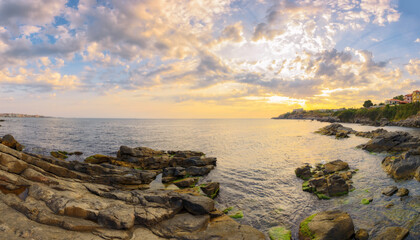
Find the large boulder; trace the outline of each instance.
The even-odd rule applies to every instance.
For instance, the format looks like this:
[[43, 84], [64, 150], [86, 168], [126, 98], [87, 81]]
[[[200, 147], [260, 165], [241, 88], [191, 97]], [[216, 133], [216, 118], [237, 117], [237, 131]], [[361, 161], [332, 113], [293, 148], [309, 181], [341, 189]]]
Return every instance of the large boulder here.
[[334, 239], [347, 240], [351, 239], [354, 234], [354, 227], [353, 222], [351, 218], [348, 213], [339, 211], [338, 209], [333, 211], [327, 211], [318, 213], [310, 216], [303, 220], [300, 225], [299, 232], [299, 240], [310, 240], [314, 239], [321, 240], [330, 240]]
[[382, 164], [386, 172], [396, 179], [410, 179], [416, 176], [416, 170], [420, 168], [420, 154], [416, 151], [410, 151], [397, 156], [389, 156], [383, 159]]
[[315, 132], [323, 135], [334, 136], [335, 136], [338, 138], [342, 138], [349, 137], [346, 135], [350, 134], [354, 134], [356, 131], [350, 128], [345, 127], [342, 125], [338, 123], [334, 123], [320, 129]]
[[24, 146], [20, 144], [20, 143], [16, 141], [12, 135], [8, 134], [4, 136], [1, 139], [1, 144], [2, 144], [16, 150], [21, 151], [23, 150]]
[[349, 166], [348, 163], [345, 162], [341, 160], [334, 160], [336, 161], [332, 161], [325, 164], [325, 170], [331, 173], [332, 172], [334, 172], [348, 169]]

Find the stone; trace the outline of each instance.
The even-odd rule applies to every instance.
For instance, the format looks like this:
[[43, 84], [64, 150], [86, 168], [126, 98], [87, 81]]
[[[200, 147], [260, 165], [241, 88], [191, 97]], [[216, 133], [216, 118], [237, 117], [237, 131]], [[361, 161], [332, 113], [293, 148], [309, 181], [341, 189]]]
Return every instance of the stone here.
[[182, 188], [186, 188], [195, 186], [196, 182], [197, 184], [198, 178], [186, 178], [184, 179], [178, 180], [173, 182], [177, 187]]
[[352, 134], [356, 132], [353, 129], [345, 127], [342, 125], [338, 123], [333, 123], [318, 130], [315, 132], [323, 135], [332, 136], [336, 136], [337, 138], [348, 137], [348, 134]]
[[59, 151], [52, 151], [54, 152], [50, 152], [50, 155], [58, 159], [62, 159], [63, 160], [68, 158], [68, 154], [67, 152]]
[[387, 173], [391, 175], [395, 179], [410, 179], [416, 176], [416, 170], [420, 168], [420, 155], [415, 154], [408, 152], [397, 156], [389, 156], [383, 159], [382, 165]]
[[375, 236], [371, 239], [374, 240], [401, 240], [405, 238], [408, 235], [409, 231], [410, 230], [400, 227], [387, 227], [381, 231]]
[[397, 196], [402, 197], [407, 196], [409, 194], [409, 190], [406, 188], [399, 188], [396, 194]]
[[96, 154], [91, 156], [90, 156], [85, 159], [84, 162], [94, 164], [109, 163], [113, 160], [115, 160], [115, 158], [108, 156], [100, 154]]
[[182, 199], [184, 208], [190, 213], [194, 215], [198, 215], [207, 214], [213, 210], [214, 210], [214, 201], [211, 199], [207, 197], [203, 196], [197, 196], [191, 195], [185, 194], [187, 195], [179, 195], [180, 199]]
[[179, 214], [172, 218], [167, 220], [165, 220], [158, 224], [152, 227], [152, 231], [156, 234], [162, 237], [174, 237], [181, 238], [186, 233], [192, 233], [200, 231], [205, 229], [209, 222], [210, 218], [208, 215], [200, 215], [196, 216], [189, 213], [182, 213], [184, 214]]
[[12, 135], [8, 134], [4, 136], [1, 139], [1, 143], [6, 146], [16, 150], [18, 151], [22, 151], [24, 147], [24, 146], [20, 144], [20, 143], [16, 141]]
[[301, 222], [299, 230], [299, 240], [310, 240], [314, 238], [321, 240], [333, 239], [350, 240], [354, 234], [354, 227], [353, 222], [351, 218], [348, 213], [337, 210], [327, 211], [318, 213], [310, 216]]
[[203, 167], [192, 166], [185, 169], [186, 170], [186, 174], [193, 176], [203, 176], [207, 174], [212, 170], [214, 169], [214, 165], [207, 165]]
[[4, 166], [8, 172], [19, 174], [25, 170], [28, 166], [29, 165], [25, 162], [7, 154], [3, 153], [0, 152], [0, 165]]
[[135, 222], [134, 207], [126, 207], [114, 206], [100, 211], [98, 217], [98, 223], [106, 227], [114, 229], [129, 229], [133, 227]]
[[308, 164], [306, 164], [302, 166], [295, 169], [295, 172], [296, 176], [304, 180], [309, 180], [307, 179], [311, 178], [312, 174], [311, 170], [313, 168]]
[[341, 196], [349, 193], [349, 186], [346, 181], [347, 180], [343, 179], [340, 175], [333, 174], [327, 178], [328, 182], [328, 195], [331, 196]]
[[398, 188], [395, 186], [389, 186], [387, 187], [382, 190], [382, 194], [387, 196], [391, 196], [397, 192]]
[[209, 182], [211, 183], [202, 184], [200, 187], [201, 190], [209, 197], [213, 199], [217, 196], [219, 192], [220, 184], [217, 182]]
[[369, 239], [369, 235], [367, 231], [368, 230], [363, 229], [359, 229], [355, 234], [355, 239], [358, 240], [367, 240]]
[[348, 163], [345, 162], [341, 160], [334, 160], [336, 161], [332, 161], [325, 164], [325, 169], [329, 172], [334, 172], [348, 169], [349, 168]]

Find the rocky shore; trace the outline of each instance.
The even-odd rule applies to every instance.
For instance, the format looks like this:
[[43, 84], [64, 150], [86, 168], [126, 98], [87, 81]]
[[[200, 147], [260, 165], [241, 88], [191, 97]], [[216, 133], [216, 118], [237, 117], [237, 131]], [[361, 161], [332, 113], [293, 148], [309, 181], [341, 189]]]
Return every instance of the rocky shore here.
[[271, 119], [291, 119], [310, 120], [314, 121], [315, 120], [320, 122], [339, 123], [354, 123], [371, 126], [394, 126], [405, 127], [420, 128], [420, 115], [415, 115], [403, 120], [395, 121], [389, 121], [388, 119], [384, 118], [378, 121], [373, 121], [368, 118], [355, 118], [345, 122], [341, 121], [338, 117], [332, 116], [320, 116], [314, 115], [298, 114], [294, 114], [286, 117], [275, 117]]
[[420, 181], [420, 139], [414, 137], [408, 133], [399, 131], [393, 132], [389, 132], [383, 129], [379, 129], [368, 132], [362, 132], [356, 131], [350, 128], [343, 127], [342, 124], [334, 123], [318, 130], [317, 133], [324, 135], [333, 136], [337, 138], [344, 138], [349, 137], [349, 134], [354, 134], [361, 137], [372, 138], [366, 143], [357, 147], [370, 152], [378, 152], [376, 153], [385, 152], [390, 154], [382, 160], [382, 165], [385, 171], [394, 179], [410, 179], [414, 178], [418, 181]]
[[[138, 148], [121, 147], [116, 157], [97, 155], [87, 158], [85, 162], [68, 161], [58, 158], [21, 152], [23, 147], [10, 135], [0, 138], [0, 201], [0, 211], [2, 215], [0, 222], [0, 235], [2, 239], [166, 239], [265, 239], [264, 234], [249, 226], [239, 224], [230, 217], [215, 208], [214, 198], [218, 193], [219, 183], [206, 183], [196, 186], [197, 178], [210, 172], [216, 164], [216, 159], [205, 157], [203, 153], [188, 151], [160, 151], [142, 147]], [[171, 182], [180, 187], [175, 190], [160, 190], [148, 189], [158, 174], [162, 174], [165, 182]]]

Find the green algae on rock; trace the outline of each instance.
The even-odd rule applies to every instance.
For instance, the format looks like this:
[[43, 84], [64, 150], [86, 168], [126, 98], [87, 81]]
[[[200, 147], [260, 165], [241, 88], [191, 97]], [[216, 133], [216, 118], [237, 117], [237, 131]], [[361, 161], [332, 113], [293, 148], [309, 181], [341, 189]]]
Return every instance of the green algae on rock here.
[[279, 226], [278, 227], [274, 227], [270, 228], [268, 234], [269, 234], [270, 240], [291, 240], [291, 231], [286, 229], [286, 228]]

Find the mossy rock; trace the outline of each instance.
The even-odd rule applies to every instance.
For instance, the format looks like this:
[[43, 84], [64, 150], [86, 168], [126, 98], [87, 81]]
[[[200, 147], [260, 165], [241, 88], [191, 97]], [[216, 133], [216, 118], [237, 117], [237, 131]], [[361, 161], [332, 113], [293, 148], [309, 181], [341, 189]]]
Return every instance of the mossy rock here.
[[308, 192], [313, 192], [313, 188], [311, 186], [310, 188], [309, 181], [305, 181], [302, 185], [302, 190]]
[[370, 203], [369, 199], [364, 198], [364, 199], [361, 200], [361, 203], [365, 205], [371, 204]]
[[299, 228], [299, 233], [306, 237], [308, 237], [310, 239], [314, 239], [315, 237], [314, 233], [311, 232], [308, 225], [317, 214], [313, 214], [302, 221]]
[[63, 159], [63, 160], [68, 158], [68, 153], [64, 151], [52, 151], [54, 152], [50, 152], [51, 156], [52, 156], [58, 159]]
[[274, 228], [270, 228], [268, 233], [271, 240], [291, 240], [291, 231], [286, 229], [287, 228], [281, 227], [272, 227]]

